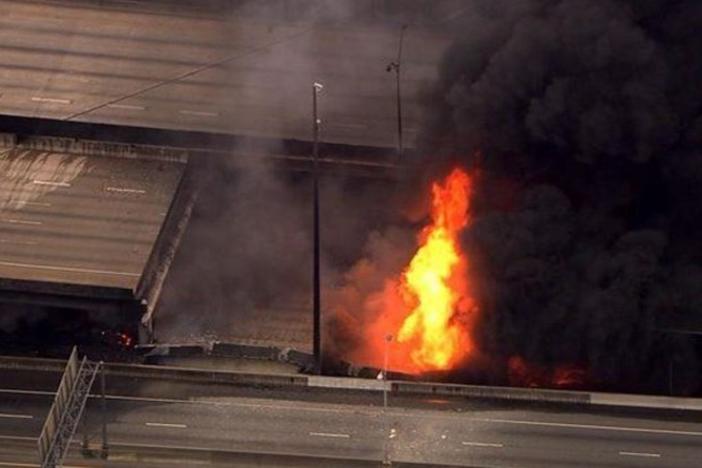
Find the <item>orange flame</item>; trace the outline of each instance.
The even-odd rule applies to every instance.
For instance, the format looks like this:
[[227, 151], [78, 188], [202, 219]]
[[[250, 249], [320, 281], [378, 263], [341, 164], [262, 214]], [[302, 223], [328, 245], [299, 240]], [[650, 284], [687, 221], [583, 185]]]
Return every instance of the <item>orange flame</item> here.
[[470, 351], [471, 343], [465, 328], [457, 319], [458, 315], [470, 312], [474, 308], [472, 299], [467, 295], [466, 262], [459, 249], [458, 234], [468, 223], [468, 215], [471, 181], [467, 173], [459, 169], [454, 169], [442, 184], [434, 183], [432, 187], [432, 223], [423, 230], [421, 237], [421, 245], [403, 275], [400, 285], [400, 295], [411, 310], [397, 333], [397, 342], [411, 344], [410, 358], [418, 370], [440, 370], [452, 368]]
[[[455, 169], [443, 180], [432, 185], [431, 223], [420, 232], [417, 250], [405, 270], [396, 278], [387, 279], [382, 290], [365, 298], [362, 305], [367, 313], [375, 319], [366, 327], [363, 346], [357, 347], [349, 358], [353, 361], [404, 373], [420, 373], [454, 368], [475, 351], [470, 335], [476, 315], [477, 308], [469, 290], [467, 258], [460, 250], [459, 234], [469, 223], [470, 200], [472, 181], [470, 176], [462, 169]], [[360, 276], [373, 275], [369, 264], [361, 263], [353, 270]], [[344, 292], [352, 297], [358, 291], [351, 289]]]

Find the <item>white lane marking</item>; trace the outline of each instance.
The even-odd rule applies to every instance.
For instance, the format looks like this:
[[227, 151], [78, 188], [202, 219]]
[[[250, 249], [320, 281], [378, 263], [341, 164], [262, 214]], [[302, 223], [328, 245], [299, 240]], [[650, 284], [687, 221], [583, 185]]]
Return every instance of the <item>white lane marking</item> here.
[[655, 453], [633, 452], [620, 451], [618, 455], [625, 456], [643, 457], [652, 458], [660, 458], [662, 454], [656, 453]]
[[312, 432], [309, 432], [310, 437], [311, 436], [323, 437], [336, 438], [350, 438], [350, 434], [336, 433]]
[[43, 97], [34, 96], [30, 99], [35, 102], [44, 102], [58, 104], [65, 104], [63, 105], [71, 104], [72, 100], [59, 98]]
[[24, 241], [14, 240], [4, 239], [0, 239], [0, 244], [8, 244], [19, 245], [34, 246], [38, 244], [37, 242], [33, 241]]
[[[12, 462], [0, 462], [0, 466], [20, 467], [25, 468], [25, 467], [30, 468], [38, 468], [41, 466], [37, 464], [28, 463]], [[87, 468], [91, 465], [67, 465], [63, 464], [62, 467], [65, 468]]]
[[[39, 439], [36, 437], [20, 436], [4, 435], [0, 435], [0, 439], [14, 440], [23, 441], [36, 441]], [[76, 441], [72, 441], [73, 444]]]
[[[272, 405], [253, 403], [238, 403], [218, 401], [196, 400], [180, 400], [173, 398], [162, 398], [134, 397], [115, 395], [106, 395], [107, 400], [140, 402], [149, 403], [167, 403], [212, 406], [228, 406], [242, 408], [258, 408], [280, 410], [291, 410], [314, 411], [322, 413], [337, 413], [358, 414], [357, 409], [333, 408], [321, 408], [280, 405]], [[470, 421], [493, 422], [511, 424], [520, 424], [540, 426], [563, 427], [582, 429], [606, 430], [624, 432], [639, 432], [651, 434], [662, 434], [684, 436], [702, 437], [702, 432], [667, 429], [651, 429], [631, 427], [607, 426], [600, 426], [584, 424], [554, 423], [505, 419], [467, 418], [463, 416], [453, 416]], [[28, 390], [5, 388], [0, 388], [0, 394], [39, 395], [53, 397], [57, 393], [41, 390]], [[398, 417], [414, 417], [414, 415], [401, 412], [388, 413]], [[100, 398], [102, 395], [90, 394], [90, 398]]]
[[702, 437], [702, 432], [677, 430], [655, 429], [614, 426], [592, 425], [582, 424], [564, 423], [529, 421], [498, 419], [476, 418], [477, 421], [511, 424], [566, 428], [585, 429], [624, 432], [651, 433], [660, 434], [681, 435]]
[[204, 117], [218, 117], [220, 113], [214, 112], [203, 111], [187, 110], [179, 110], [179, 113], [185, 115], [197, 116]]
[[41, 180], [35, 179], [34, 181], [33, 179], [33, 184], [60, 187], [64, 187], [66, 188], [71, 187], [71, 183]]
[[137, 110], [142, 111], [146, 109], [144, 106], [135, 105], [121, 104], [108, 104], [106, 107], [110, 108], [128, 110]]
[[156, 427], [177, 428], [187, 428], [187, 425], [183, 424], [173, 423], [158, 423], [146, 422], [145, 425], [151, 427]]
[[20, 219], [8, 218], [0, 218], [0, 222], [12, 224], [33, 225], [42, 225], [43, 223], [38, 221], [24, 220]]
[[463, 440], [462, 445], [467, 446], [480, 447], [499, 448], [503, 448], [504, 446], [503, 444], [497, 443], [490, 443], [474, 442], [470, 442], [464, 441]]
[[19, 414], [0, 413], [0, 418], [19, 419], [33, 419], [33, 415]]
[[147, 192], [144, 190], [140, 189], [136, 189], [117, 187], [108, 186], [105, 190], [109, 192], [127, 193], [140, 194], [144, 194]]
[[19, 268], [27, 268], [40, 269], [52, 271], [58, 271], [78, 273], [95, 274], [134, 277], [140, 277], [140, 274], [125, 272], [102, 270], [67, 267], [62, 267], [47, 265], [33, 264], [29, 264], [13, 262], [0, 261], [0, 265]]
[[[358, 414], [358, 409], [332, 408], [320, 408], [305, 406], [275, 405], [251, 403], [239, 403], [218, 401], [173, 399], [111, 395], [106, 395], [106, 399], [120, 401], [131, 401], [136, 402], [159, 403], [190, 404], [207, 406], [259, 408], [281, 410], [295, 410], [314, 411], [328, 413], [339, 413]], [[612, 426], [581, 425], [566, 423], [554, 423], [500, 419], [470, 418], [463, 416], [452, 416], [470, 421], [490, 422], [546, 426], [580, 428], [587, 429], [637, 432], [659, 434], [702, 437], [702, 432], [677, 430], [635, 428]], [[30, 395], [55, 396], [55, 392], [35, 390], [9, 389], [0, 389], [0, 394], [26, 394]], [[387, 413], [399, 417], [414, 417], [415, 415], [398, 412]], [[99, 394], [90, 394], [89, 398], [101, 398]]]

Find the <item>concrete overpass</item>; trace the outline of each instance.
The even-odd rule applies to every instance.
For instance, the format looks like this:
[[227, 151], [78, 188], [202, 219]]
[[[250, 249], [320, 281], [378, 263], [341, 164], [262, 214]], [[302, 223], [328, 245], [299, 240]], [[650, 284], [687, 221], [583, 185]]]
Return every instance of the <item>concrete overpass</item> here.
[[[316, 2], [295, 2], [295, 9], [283, 2], [266, 2], [267, 8], [257, 7], [265, 2], [179, 2], [179, 8], [171, 1], [145, 2], [107, 1], [96, 4], [80, 0], [48, 1], [1, 0], [0, 31], [0, 113], [11, 115], [269, 137], [277, 139], [310, 139], [311, 85], [315, 80], [326, 84], [320, 104], [323, 121], [323, 141], [383, 147], [396, 147], [395, 79], [386, 69], [387, 64], [396, 59], [401, 21], [412, 21], [412, 17], [392, 16], [393, 5], [387, 7], [375, 2], [347, 2], [347, 9], [316, 17], [314, 7], [302, 7]], [[436, 11], [433, 24], [414, 24], [406, 31], [402, 63], [403, 114], [408, 147], [415, 140], [421, 121], [420, 91], [435, 80], [441, 55], [452, 39], [442, 21], [450, 20], [453, 10], [460, 11], [455, 2], [444, 1], [441, 8], [415, 7], [419, 12]], [[371, 11], [385, 12], [386, 21], [378, 21]]]

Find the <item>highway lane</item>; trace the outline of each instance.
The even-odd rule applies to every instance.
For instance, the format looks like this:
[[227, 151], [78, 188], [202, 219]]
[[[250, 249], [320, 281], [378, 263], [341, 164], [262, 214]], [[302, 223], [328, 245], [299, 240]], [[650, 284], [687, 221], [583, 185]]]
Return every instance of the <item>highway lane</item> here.
[[31, 150], [3, 150], [0, 154], [0, 277], [5, 278], [85, 284], [131, 289], [135, 288], [155, 242], [185, 168], [183, 163], [86, 156]]
[[[701, 456], [702, 424], [692, 418], [643, 412], [607, 413], [566, 407], [550, 408], [465, 401], [427, 401], [421, 398], [391, 397], [391, 407], [385, 411], [378, 405], [378, 397], [332, 395], [297, 397], [298, 392], [268, 392], [261, 389], [249, 389], [233, 396], [201, 396], [194, 399], [115, 395], [108, 399], [109, 432], [112, 443], [123, 448], [136, 444], [169, 447], [189, 454], [234, 451], [275, 452], [380, 460], [385, 457], [398, 461], [457, 466], [509, 466], [532, 467], [555, 466], [631, 466], [691, 467]], [[51, 392], [4, 391], [0, 392], [0, 436], [35, 438], [51, 400]], [[98, 432], [96, 402], [91, 400], [89, 411], [89, 429], [94, 441]], [[131, 446], [132, 451], [148, 450]]]
[[[384, 69], [396, 57], [399, 34], [397, 26], [360, 26], [353, 19], [313, 24], [270, 21], [249, 17], [181, 17], [167, 11], [148, 14], [77, 7], [59, 2], [48, 3], [1, 0], [0, 29], [0, 113], [61, 119], [135, 92], [225, 58], [233, 60], [187, 78], [111, 104], [81, 116], [77, 120], [181, 129], [219, 131], [261, 136], [309, 139], [310, 86], [314, 80], [325, 83], [321, 104], [324, 141], [394, 147], [396, 123], [394, 76]], [[403, 62], [403, 115], [409, 144], [417, 134], [421, 119], [420, 90], [436, 79], [438, 62], [451, 39], [443, 32], [412, 28], [406, 34]]]

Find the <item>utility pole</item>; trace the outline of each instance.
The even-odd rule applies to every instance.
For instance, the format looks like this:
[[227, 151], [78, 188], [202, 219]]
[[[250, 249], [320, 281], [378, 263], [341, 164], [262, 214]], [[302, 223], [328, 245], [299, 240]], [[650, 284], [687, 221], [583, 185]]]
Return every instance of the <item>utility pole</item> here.
[[401, 92], [401, 69], [404, 34], [408, 26], [405, 23], [401, 28], [398, 50], [397, 60], [388, 64], [386, 71], [388, 72], [395, 71], [396, 77], [396, 96], [397, 118], [398, 148], [398, 159], [402, 159], [404, 147], [403, 146], [403, 132], [402, 115]]
[[320, 288], [320, 244], [319, 221], [319, 175], [318, 150], [320, 121], [318, 117], [318, 94], [323, 88], [322, 84], [315, 82], [313, 85], [313, 323], [313, 351], [317, 373], [322, 374], [321, 319]]

